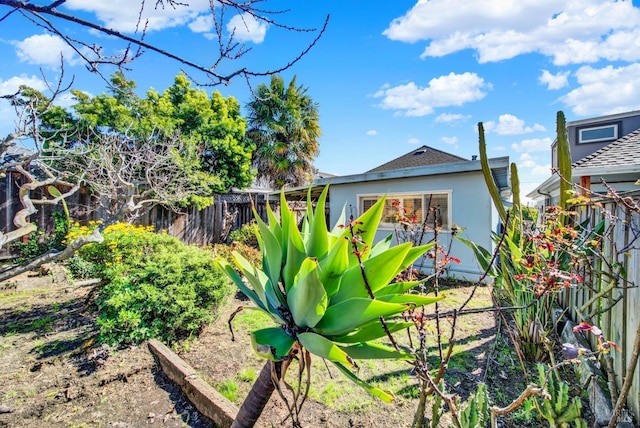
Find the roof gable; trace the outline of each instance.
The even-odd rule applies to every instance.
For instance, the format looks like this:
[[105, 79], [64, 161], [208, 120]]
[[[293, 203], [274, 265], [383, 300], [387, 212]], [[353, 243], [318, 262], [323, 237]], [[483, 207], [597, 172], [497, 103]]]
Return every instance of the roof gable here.
[[447, 153], [424, 145], [406, 154], [368, 171], [366, 172], [377, 172], [408, 168], [458, 162], [469, 160], [449, 153]]
[[591, 168], [612, 168], [631, 165], [639, 165], [638, 154], [640, 151], [640, 128], [624, 136], [591, 154], [574, 163], [574, 169]]

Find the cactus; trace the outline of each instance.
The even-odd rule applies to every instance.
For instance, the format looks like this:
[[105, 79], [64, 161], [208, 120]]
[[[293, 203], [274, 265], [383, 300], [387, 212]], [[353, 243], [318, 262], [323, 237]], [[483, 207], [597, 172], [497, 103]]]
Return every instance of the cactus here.
[[505, 222], [507, 218], [507, 213], [502, 200], [497, 186], [493, 178], [489, 164], [486, 150], [486, 146], [483, 123], [479, 121], [478, 125], [479, 139], [479, 149], [480, 161], [485, 181], [492, 199], [502, 221]]
[[462, 428], [482, 428], [488, 425], [490, 418], [489, 398], [486, 384], [482, 383], [479, 383], [475, 394], [468, 402], [467, 406], [460, 412], [460, 423]]
[[[544, 398], [534, 397], [536, 407], [541, 416], [549, 422], [551, 428], [559, 427], [564, 428], [569, 428], [572, 422], [576, 428], [587, 428], [586, 422], [581, 418], [582, 406], [579, 397], [575, 397], [571, 398], [569, 394], [569, 386], [564, 382], [558, 380], [554, 377], [550, 375], [546, 388], [548, 396]], [[540, 385], [544, 385], [547, 378], [544, 365], [537, 364]]]
[[567, 209], [567, 202], [572, 186], [571, 182], [572, 178], [571, 165], [572, 164], [569, 144], [567, 136], [565, 117], [563, 111], [557, 111], [557, 126], [556, 130], [557, 134], [557, 148], [558, 170], [560, 177], [560, 195], [559, 206], [563, 209]]

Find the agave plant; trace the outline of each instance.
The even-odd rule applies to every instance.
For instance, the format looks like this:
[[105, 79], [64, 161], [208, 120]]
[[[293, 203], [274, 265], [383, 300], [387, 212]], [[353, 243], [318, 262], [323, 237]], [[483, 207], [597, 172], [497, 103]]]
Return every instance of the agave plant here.
[[[310, 194], [307, 199], [307, 212], [300, 228], [282, 193], [279, 219], [267, 204], [267, 223], [255, 215], [258, 226], [258, 239], [263, 258], [262, 266], [254, 266], [237, 252], [231, 253], [237, 269], [222, 260], [218, 261], [225, 272], [242, 292], [253, 302], [254, 308], [269, 315], [276, 325], [251, 332], [251, 341], [256, 352], [271, 362], [287, 364], [294, 356], [309, 370], [311, 354], [328, 360], [350, 379], [373, 395], [387, 402], [394, 400], [392, 394], [370, 385], [356, 376], [357, 359], [413, 359], [411, 353], [400, 349], [390, 335], [414, 324], [404, 321], [400, 315], [407, 310], [416, 306], [431, 304], [442, 298], [409, 293], [420, 281], [393, 282], [397, 276], [434, 245], [414, 246], [410, 243], [391, 246], [391, 237], [373, 244], [384, 206], [383, 198], [354, 221], [346, 222], [344, 211], [335, 227], [329, 232], [325, 217], [325, 207], [328, 186], [323, 189], [314, 211]], [[372, 342], [387, 335], [394, 346], [386, 346]], [[272, 376], [277, 383], [282, 377], [273, 371]]]

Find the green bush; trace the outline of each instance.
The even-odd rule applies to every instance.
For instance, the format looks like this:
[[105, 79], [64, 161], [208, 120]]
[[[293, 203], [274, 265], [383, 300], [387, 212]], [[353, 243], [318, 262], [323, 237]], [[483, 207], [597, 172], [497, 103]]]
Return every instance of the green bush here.
[[240, 229], [233, 230], [229, 235], [230, 241], [236, 243], [241, 243], [254, 248], [259, 248], [257, 239], [258, 225], [254, 222], [243, 224]]
[[143, 265], [114, 276], [110, 283], [101, 290], [98, 300], [99, 314], [97, 321], [100, 331], [100, 341], [111, 345], [136, 343], [155, 337], [170, 344], [198, 333], [203, 326], [212, 320], [214, 311], [232, 289], [219, 269], [215, 267], [209, 252], [192, 246], [179, 245], [172, 248], [159, 248]]
[[75, 279], [87, 279], [92, 278], [99, 277], [101, 272], [100, 267], [94, 263], [83, 258], [79, 256], [74, 256], [66, 261], [66, 265], [67, 269], [71, 275]]
[[[141, 268], [162, 248], [172, 251], [179, 251], [184, 246], [177, 238], [161, 233], [155, 233], [152, 226], [136, 226], [126, 223], [117, 223], [106, 228], [103, 233], [104, 241], [100, 243], [93, 243], [83, 246], [78, 252], [78, 256], [86, 261], [96, 264], [98, 276], [108, 280], [127, 274], [129, 271]], [[74, 239], [78, 236], [90, 233], [90, 228], [76, 227], [70, 231], [67, 239]]]
[[19, 258], [18, 262], [22, 262], [30, 260], [51, 250], [61, 250], [65, 247], [64, 240], [68, 230], [69, 225], [65, 213], [58, 211], [52, 212], [53, 224], [53, 229], [49, 232], [38, 230], [29, 234], [24, 242], [14, 242], [11, 248], [19, 253]]

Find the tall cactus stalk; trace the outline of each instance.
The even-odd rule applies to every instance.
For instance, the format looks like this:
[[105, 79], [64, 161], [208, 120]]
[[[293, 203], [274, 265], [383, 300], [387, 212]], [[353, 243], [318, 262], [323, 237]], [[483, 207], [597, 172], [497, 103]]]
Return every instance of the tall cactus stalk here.
[[560, 185], [559, 206], [563, 209], [567, 209], [567, 201], [570, 197], [569, 193], [572, 187], [572, 164], [569, 144], [567, 136], [565, 115], [562, 111], [557, 111], [557, 126], [556, 130], [557, 134], [557, 146], [558, 172], [560, 176]]
[[506, 222], [507, 218], [507, 213], [500, 195], [499, 190], [495, 182], [490, 168], [486, 150], [486, 146], [483, 122], [478, 122], [479, 142], [479, 153], [481, 166], [485, 181], [491, 197], [497, 210], [502, 222]]

